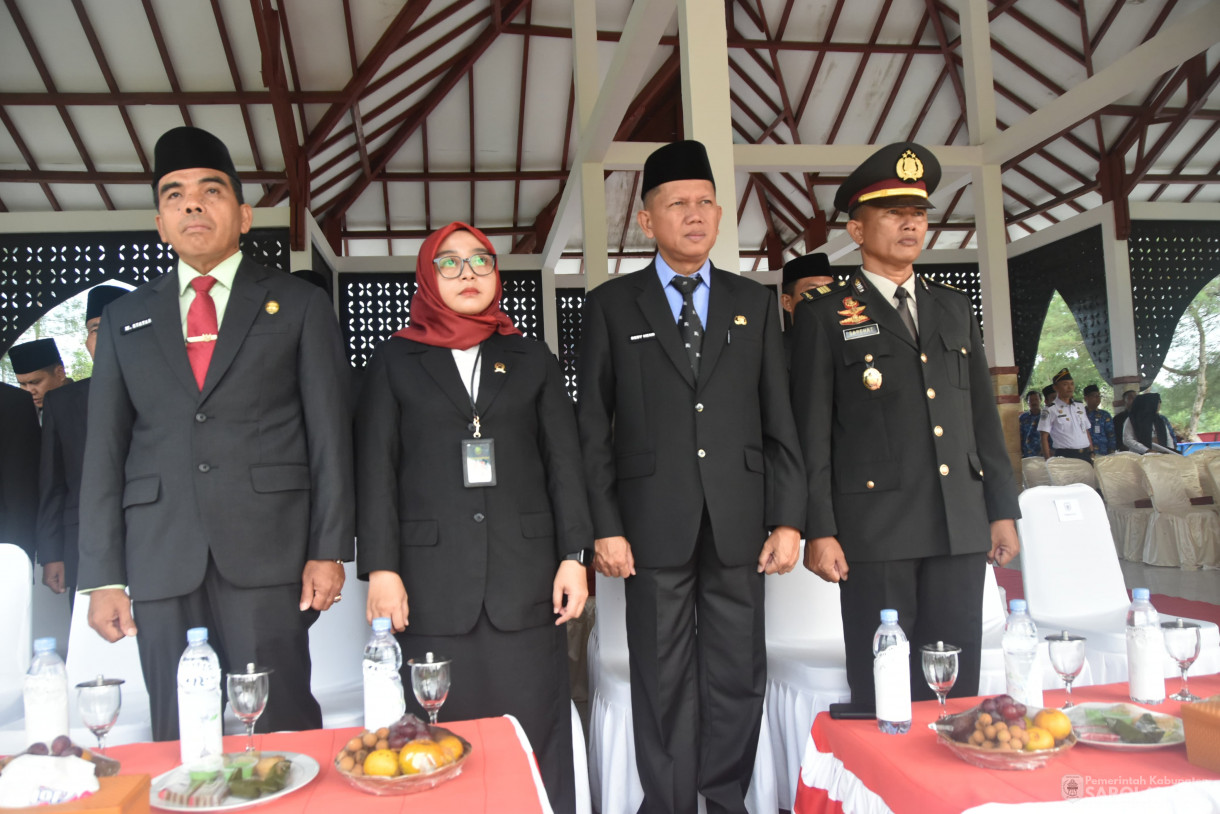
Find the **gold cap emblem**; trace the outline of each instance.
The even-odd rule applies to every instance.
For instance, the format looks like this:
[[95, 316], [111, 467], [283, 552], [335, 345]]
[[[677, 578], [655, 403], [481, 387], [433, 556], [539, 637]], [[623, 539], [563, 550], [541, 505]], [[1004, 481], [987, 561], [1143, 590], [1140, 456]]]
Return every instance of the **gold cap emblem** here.
[[279, 312], [280, 307], [278, 302], [274, 300], [269, 300], [265, 305], [265, 310], [267, 314], [273, 315]]
[[734, 319], [734, 324], [739, 326], [743, 326], [747, 324], [747, 318], [743, 315], [737, 315]]
[[924, 172], [924, 168], [922, 163], [912, 150], [906, 150], [900, 157], [896, 166], [896, 173], [899, 179], [905, 182], [910, 183], [920, 180], [923, 176]]

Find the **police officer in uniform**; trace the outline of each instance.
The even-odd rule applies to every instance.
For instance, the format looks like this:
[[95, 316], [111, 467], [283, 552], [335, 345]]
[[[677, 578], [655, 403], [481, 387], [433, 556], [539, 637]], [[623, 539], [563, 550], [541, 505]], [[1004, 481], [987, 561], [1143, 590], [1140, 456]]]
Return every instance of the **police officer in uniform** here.
[[970, 299], [957, 289], [916, 276], [912, 265], [922, 250], [927, 228], [928, 196], [941, 178], [936, 156], [916, 143], [898, 143], [882, 148], [850, 175], [837, 192], [835, 206], [849, 215], [848, 232], [861, 249], [862, 269], [824, 292], [808, 291], [795, 316], [797, 365], [792, 368], [793, 403], [808, 479], [806, 566], [826, 580], [839, 582], [849, 682], [855, 704], [871, 705], [874, 699], [871, 642], [882, 608], [893, 608], [912, 645], [912, 697], [933, 697], [922, 678], [918, 645], [939, 640], [962, 647], [960, 673], [954, 694], [970, 696], [977, 694], [984, 571], [987, 562], [1007, 563], [1019, 550], [1013, 519], [1019, 515], [1012, 473], [994, 400], [992, 382]]
[[1089, 421], [1084, 403], [1074, 401], [1074, 382], [1068, 368], [1063, 368], [1052, 379], [1057, 398], [1045, 408], [1039, 422], [1039, 429], [1043, 457], [1047, 459], [1054, 457], [1070, 457], [1092, 462], [1093, 447]]

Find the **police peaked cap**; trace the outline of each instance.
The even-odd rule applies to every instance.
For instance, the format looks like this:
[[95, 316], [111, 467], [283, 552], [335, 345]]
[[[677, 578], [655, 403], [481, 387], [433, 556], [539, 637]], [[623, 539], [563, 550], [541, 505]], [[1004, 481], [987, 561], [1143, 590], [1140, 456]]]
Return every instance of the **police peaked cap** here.
[[61, 357], [54, 339], [45, 338], [21, 344], [12, 346], [9, 351], [10, 360], [15, 374], [22, 375], [63, 364]]
[[665, 183], [681, 180], [705, 180], [711, 182], [715, 189], [715, 182], [706, 149], [702, 143], [694, 140], [685, 140], [668, 144], [654, 151], [646, 160], [643, 172], [643, 181], [641, 189], [642, 201], [649, 191]]
[[224, 175], [239, 178], [226, 145], [212, 134], [197, 127], [184, 126], [169, 130], [160, 137], [154, 148], [154, 167], [153, 190], [156, 195], [161, 179], [166, 175], [180, 170], [201, 168], [216, 170]]
[[1053, 384], [1057, 384], [1062, 381], [1074, 381], [1068, 368], [1065, 367], [1055, 374], [1052, 380]]
[[834, 201], [835, 208], [849, 214], [862, 204], [881, 206], [915, 206], [934, 209], [928, 198], [940, 182], [941, 170], [939, 162], [930, 150], [913, 142], [900, 142], [882, 147], [854, 170], [838, 189]]
[[127, 289], [109, 285], [99, 285], [90, 290], [88, 294], [86, 310], [86, 322], [102, 316], [102, 312], [106, 305], [127, 293]]
[[801, 256], [787, 262], [783, 267], [782, 285], [786, 286], [806, 277], [831, 277], [829, 257], [824, 253], [815, 253]]

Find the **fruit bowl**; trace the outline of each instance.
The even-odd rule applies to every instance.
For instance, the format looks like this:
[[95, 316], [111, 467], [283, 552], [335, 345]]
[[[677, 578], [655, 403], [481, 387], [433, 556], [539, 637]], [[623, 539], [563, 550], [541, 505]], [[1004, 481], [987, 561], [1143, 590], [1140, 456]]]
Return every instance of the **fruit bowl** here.
[[428, 772], [391, 777], [353, 774], [339, 765], [347, 750], [341, 751], [336, 757], [334, 763], [337, 773], [355, 788], [367, 793], [379, 796], [403, 795], [427, 791], [458, 776], [470, 755], [472, 747], [470, 743], [460, 736], [446, 729], [439, 727], [428, 727], [434, 740], [448, 735], [455, 738], [462, 744], [462, 754], [454, 761]]
[[[1064, 738], [1054, 741], [1054, 747], [1027, 751], [1004, 750], [984, 747], [954, 739], [953, 734], [971, 730], [983, 708], [977, 707], [970, 710], [943, 718], [928, 725], [936, 733], [939, 741], [965, 762], [982, 768], [1006, 770], [1033, 770], [1041, 767], [1057, 756], [1072, 748], [1078, 741], [1073, 731]], [[1042, 709], [1032, 707], [1027, 709], [1027, 717], [1033, 719]]]

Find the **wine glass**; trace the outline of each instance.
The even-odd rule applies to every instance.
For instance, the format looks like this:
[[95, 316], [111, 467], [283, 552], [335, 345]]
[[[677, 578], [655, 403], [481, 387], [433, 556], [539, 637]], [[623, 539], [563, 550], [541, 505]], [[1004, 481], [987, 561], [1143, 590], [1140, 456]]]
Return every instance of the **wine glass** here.
[[268, 701], [270, 668], [257, 668], [254, 663], [247, 663], [245, 673], [227, 673], [227, 689], [229, 702], [234, 714], [246, 725], [247, 743], [245, 751], [249, 753], [255, 751], [254, 740], [254, 728], [257, 720], [263, 712]]
[[103, 752], [105, 736], [116, 722], [121, 708], [121, 685], [125, 683], [123, 679], [109, 678], [98, 675], [96, 679], [78, 684], [78, 709], [82, 722], [96, 737], [98, 743], [97, 752]]
[[1187, 672], [1199, 655], [1201, 646], [1200, 628], [1198, 624], [1178, 618], [1174, 621], [1161, 623], [1166, 651], [1177, 663], [1182, 675], [1182, 689], [1168, 698], [1184, 702], [1196, 702], [1202, 699], [1188, 691]]
[[410, 659], [412, 686], [416, 699], [428, 714], [432, 726], [437, 724], [439, 710], [446, 700], [450, 687], [450, 660], [428, 651], [423, 660]]
[[925, 644], [921, 648], [923, 674], [928, 686], [936, 693], [941, 709], [939, 718], [947, 717], [946, 697], [953, 687], [958, 676], [960, 647], [939, 641], [934, 644]]
[[1062, 709], [1068, 709], [1074, 706], [1071, 697], [1071, 684], [1079, 675], [1083, 668], [1085, 656], [1085, 637], [1069, 634], [1066, 630], [1061, 633], [1047, 636], [1049, 658], [1053, 668], [1065, 684], [1067, 697]]

